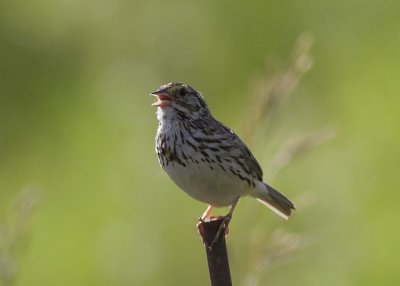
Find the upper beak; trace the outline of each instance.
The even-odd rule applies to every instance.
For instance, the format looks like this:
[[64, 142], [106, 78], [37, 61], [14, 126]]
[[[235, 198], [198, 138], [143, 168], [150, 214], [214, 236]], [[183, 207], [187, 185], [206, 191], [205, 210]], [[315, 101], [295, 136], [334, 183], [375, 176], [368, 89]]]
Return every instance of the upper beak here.
[[152, 104], [152, 106], [154, 106], [162, 108], [169, 105], [172, 99], [170, 97], [165, 89], [159, 89], [149, 95], [154, 96], [157, 98], [157, 101]]

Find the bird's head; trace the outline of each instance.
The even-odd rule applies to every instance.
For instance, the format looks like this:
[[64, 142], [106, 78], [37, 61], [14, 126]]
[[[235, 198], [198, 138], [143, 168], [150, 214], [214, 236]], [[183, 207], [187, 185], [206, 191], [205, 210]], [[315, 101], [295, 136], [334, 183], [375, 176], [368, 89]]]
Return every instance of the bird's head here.
[[192, 118], [197, 116], [208, 110], [207, 106], [203, 97], [200, 93], [188, 85], [181, 83], [169, 83], [162, 86], [152, 93], [150, 94], [156, 97], [157, 101], [151, 104], [164, 112], [175, 112], [182, 115], [185, 115]]

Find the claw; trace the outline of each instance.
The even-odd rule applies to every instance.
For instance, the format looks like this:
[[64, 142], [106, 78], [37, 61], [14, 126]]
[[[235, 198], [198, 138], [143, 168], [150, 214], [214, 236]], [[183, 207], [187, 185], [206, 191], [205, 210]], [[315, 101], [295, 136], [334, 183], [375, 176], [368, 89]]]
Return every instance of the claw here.
[[229, 229], [228, 227], [230, 222], [232, 218], [232, 214], [229, 213], [224, 217], [223, 221], [219, 227], [217, 232], [210, 246], [210, 249], [212, 249], [213, 245], [217, 242], [220, 237], [223, 231], [225, 236], [226, 235], [229, 233]]
[[205, 243], [204, 234], [203, 223], [205, 223], [205, 221], [201, 218], [199, 218], [198, 220], [198, 224], [197, 222], [196, 226], [201, 237], [202, 237], [203, 243]]
[[217, 220], [222, 218], [222, 217], [218, 217], [210, 216], [212, 210], [212, 206], [210, 204], [207, 209], [201, 218], [198, 219], [198, 224], [196, 225], [205, 245], [209, 248], [210, 252], [211, 251], [215, 243], [219, 240], [222, 233], [226, 236], [229, 232], [229, 228], [228, 228], [230, 221], [231, 221], [233, 212], [235, 208], [240, 197], [236, 197], [232, 204], [231, 208], [229, 212], [226, 216], [224, 216], [220, 225], [219, 226], [217, 231], [210, 245], [208, 245], [208, 244], [204, 238], [203, 233], [204, 235], [203, 225], [202, 225], [206, 220], [209, 221], [217, 219]]

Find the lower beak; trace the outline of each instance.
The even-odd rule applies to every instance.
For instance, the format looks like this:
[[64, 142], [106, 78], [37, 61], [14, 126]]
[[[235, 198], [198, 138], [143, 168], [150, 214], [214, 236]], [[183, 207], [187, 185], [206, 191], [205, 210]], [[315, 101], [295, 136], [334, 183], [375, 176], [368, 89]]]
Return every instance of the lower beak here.
[[171, 97], [169, 95], [165, 94], [151, 94], [157, 98], [157, 101], [152, 104], [152, 106], [163, 108], [170, 105], [171, 101]]

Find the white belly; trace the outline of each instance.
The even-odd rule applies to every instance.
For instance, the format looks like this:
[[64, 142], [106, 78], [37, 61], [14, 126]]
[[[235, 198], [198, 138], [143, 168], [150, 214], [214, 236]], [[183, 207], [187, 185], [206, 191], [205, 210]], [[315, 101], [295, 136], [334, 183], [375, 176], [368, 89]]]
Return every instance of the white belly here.
[[165, 167], [164, 169], [170, 177], [181, 189], [194, 198], [215, 207], [230, 206], [237, 196], [244, 196], [248, 194], [250, 189], [248, 183], [235, 176], [229, 171], [223, 171], [219, 165], [212, 164], [213, 169], [210, 170], [209, 163], [189, 164], [185, 167], [178, 164], [172, 163]]

